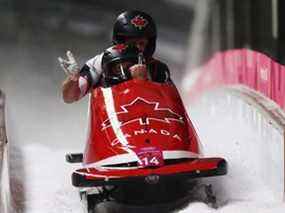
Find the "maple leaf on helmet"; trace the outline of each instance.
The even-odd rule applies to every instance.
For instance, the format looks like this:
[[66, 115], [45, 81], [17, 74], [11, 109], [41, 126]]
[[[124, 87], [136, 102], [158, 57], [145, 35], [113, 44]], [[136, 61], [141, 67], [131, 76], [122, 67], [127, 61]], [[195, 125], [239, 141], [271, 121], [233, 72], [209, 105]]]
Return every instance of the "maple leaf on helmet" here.
[[137, 16], [131, 20], [131, 22], [134, 26], [139, 28], [140, 29], [141, 29], [147, 26], [148, 22], [148, 21], [141, 16], [137, 15], [139, 16]]

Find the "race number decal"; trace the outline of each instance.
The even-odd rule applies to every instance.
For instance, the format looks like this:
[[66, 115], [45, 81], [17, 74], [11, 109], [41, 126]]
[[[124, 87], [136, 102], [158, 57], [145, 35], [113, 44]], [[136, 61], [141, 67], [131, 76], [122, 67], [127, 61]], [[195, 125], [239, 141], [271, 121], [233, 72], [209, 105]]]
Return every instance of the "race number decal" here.
[[161, 150], [158, 149], [154, 147], [145, 147], [147, 148], [143, 148], [137, 151], [137, 154], [140, 160], [139, 163], [138, 161], [139, 166], [146, 167], [156, 167], [163, 166], [164, 164], [163, 156]]

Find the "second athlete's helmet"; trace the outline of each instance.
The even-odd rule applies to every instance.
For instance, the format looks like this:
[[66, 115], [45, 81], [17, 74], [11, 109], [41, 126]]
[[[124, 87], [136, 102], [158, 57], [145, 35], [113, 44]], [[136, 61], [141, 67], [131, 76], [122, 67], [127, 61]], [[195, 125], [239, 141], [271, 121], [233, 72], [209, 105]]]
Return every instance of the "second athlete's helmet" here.
[[113, 42], [114, 44], [125, 43], [128, 38], [146, 38], [148, 39], [148, 43], [145, 49], [144, 54], [146, 56], [151, 57], [153, 54], [155, 50], [156, 46], [156, 42], [157, 32], [155, 23], [151, 16], [146, 13], [141, 11], [134, 10], [132, 11], [127, 11], [120, 14], [117, 18], [113, 28]]
[[117, 44], [105, 50], [102, 59], [103, 76], [103, 80], [106, 86], [111, 86], [125, 81], [131, 79], [131, 73], [130, 75], [129, 67], [133, 65], [138, 63], [138, 59], [139, 51], [134, 45], [118, 44]]

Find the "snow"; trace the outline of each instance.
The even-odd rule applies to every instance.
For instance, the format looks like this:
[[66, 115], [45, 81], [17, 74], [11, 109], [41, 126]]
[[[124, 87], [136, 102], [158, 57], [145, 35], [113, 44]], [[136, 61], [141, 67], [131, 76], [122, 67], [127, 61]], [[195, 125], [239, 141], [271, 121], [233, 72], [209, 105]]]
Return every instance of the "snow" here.
[[284, 166], [283, 161], [284, 155], [283, 151], [282, 136], [276, 129], [271, 126], [253, 109], [239, 98], [226, 94], [225, 91], [216, 91], [207, 95], [198, 103], [188, 108], [190, 116], [197, 130], [203, 145], [203, 151], [206, 156], [222, 156], [227, 159], [229, 166], [229, 171], [227, 176], [215, 178], [208, 178], [207, 182], [212, 183], [221, 207], [216, 210], [211, 209], [200, 203], [191, 203], [182, 213], [199, 211], [200, 212], [236, 212], [241, 212], [245, 213], [254, 211], [263, 213], [268, 212], [274, 213], [280, 212], [285, 210], [285, 204], [282, 202], [283, 198]]
[[[217, 210], [209, 207], [203, 203], [199, 202], [190, 203], [186, 208], [180, 211], [180, 213], [196, 212], [203, 213], [215, 212], [220, 213], [249, 213], [254, 211], [260, 213], [277, 213], [284, 212], [285, 205], [280, 198], [282, 195], [278, 194], [282, 189], [283, 175], [282, 177], [283, 165], [280, 161], [283, 149], [278, 145], [282, 139], [277, 131], [266, 125], [263, 120], [248, 109], [244, 109], [242, 102], [221, 92], [210, 94], [194, 105], [189, 106], [189, 113], [202, 142], [205, 155], [215, 155], [225, 157], [229, 163], [229, 175], [222, 177], [208, 178], [204, 181], [213, 184], [220, 206]], [[70, 112], [66, 111], [60, 118], [67, 117], [63, 122], [44, 126], [46, 132], [50, 132], [50, 137], [40, 137], [37, 132], [25, 132], [17, 127], [15, 116], [19, 118], [17, 113], [23, 113], [12, 108], [10, 114], [10, 121], [8, 126], [9, 132], [14, 132], [14, 136], [10, 136], [10, 142], [15, 142], [11, 150], [12, 178], [11, 182], [14, 187], [14, 193], [19, 207], [16, 212], [35, 213], [74, 213], [84, 212], [79, 200], [78, 191], [72, 187], [70, 176], [75, 166], [66, 163], [64, 157], [66, 153], [74, 151], [78, 152], [85, 142], [75, 145], [74, 140], [78, 140], [81, 136], [75, 137], [77, 131], [81, 131], [78, 127], [84, 123], [76, 124], [73, 128], [74, 117], [81, 116], [73, 114], [77, 110], [84, 112], [86, 108], [76, 108]], [[52, 133], [56, 128], [66, 133], [59, 134]], [[266, 149], [268, 143], [278, 144], [270, 149]], [[24, 123], [29, 126], [32, 121]], [[28, 138], [24, 136], [30, 134]]]
[[[21, 148], [22, 158], [21, 165], [24, 165], [24, 170], [23, 174], [19, 174], [23, 183], [24, 192], [22, 202], [21, 212], [34, 213], [56, 213], [61, 212], [63, 213], [82, 212], [83, 209], [80, 203], [78, 192], [71, 184], [71, 174], [74, 167], [65, 163], [64, 158], [66, 150], [57, 150], [43, 145], [29, 144], [28, 146]], [[13, 184], [18, 177], [13, 176], [11, 183]], [[15, 164], [20, 164], [16, 160], [11, 162]], [[18, 192], [15, 196], [19, 196]]]

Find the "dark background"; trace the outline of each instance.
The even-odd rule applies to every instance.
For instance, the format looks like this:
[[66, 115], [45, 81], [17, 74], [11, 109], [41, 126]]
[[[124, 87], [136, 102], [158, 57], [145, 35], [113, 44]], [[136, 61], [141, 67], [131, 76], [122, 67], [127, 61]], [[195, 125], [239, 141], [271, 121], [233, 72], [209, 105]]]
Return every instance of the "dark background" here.
[[[1, 54], [4, 54], [4, 62], [7, 66], [11, 65], [14, 58], [23, 59], [27, 64], [29, 60], [33, 65], [32, 70], [36, 69], [40, 72], [46, 72], [52, 75], [54, 70], [58, 69], [56, 57], [65, 55], [66, 50], [71, 49], [79, 60], [81, 65], [87, 60], [99, 53], [111, 45], [111, 35], [112, 27], [117, 15], [126, 10], [131, 9], [141, 9], [151, 14], [156, 21], [158, 26], [159, 41], [178, 50], [179, 54], [187, 47], [187, 42], [190, 25], [193, 14], [190, 8], [186, 8], [176, 4], [160, 0], [154, 1], [129, 1], [123, 0], [119, 1], [89, 0], [82, 1], [76, 0], [64, 0], [60, 1], [52, 0], [42, 0], [38, 1], [32, 0], [21, 1], [13, 0], [1, 0], [0, 7], [0, 36]], [[185, 58], [177, 57], [172, 57], [169, 48], [164, 51], [158, 51], [158, 55], [162, 60], [166, 61], [172, 69], [182, 69], [182, 65]]]
[[[190, 67], [201, 65], [216, 51], [244, 47], [264, 52], [277, 60], [281, 63], [285, 63], [284, 50], [285, 30], [283, 26], [285, 2], [280, 0], [176, 0], [137, 1], [127, 0], [63, 0], [59, 1], [53, 0], [0, 0], [0, 54], [1, 66], [4, 70], [16, 63], [24, 62], [22, 67], [48, 74], [54, 78], [58, 78], [54, 71], [58, 69], [56, 58], [64, 55], [67, 49], [72, 50], [79, 60], [81, 65], [87, 60], [111, 45], [111, 34], [112, 26], [117, 15], [125, 10], [132, 9], [140, 9], [151, 14], [157, 22], [158, 28], [158, 45], [156, 56], [167, 63], [173, 72], [173, 78], [177, 83], [182, 79], [185, 72], [190, 72], [189, 67], [184, 65], [191, 63]], [[203, 8], [207, 7], [206, 14], [201, 15]], [[204, 15], [205, 20], [200, 23], [198, 19], [202, 20]], [[5, 71], [1, 70], [1, 75]]]
[[[284, 51], [285, 43], [285, 30], [284, 26], [285, 14], [285, 2], [281, 0], [219, 0], [217, 1], [212, 1], [211, 6], [210, 18], [207, 36], [207, 43], [210, 48], [210, 54], [205, 55], [211, 55], [214, 51], [238, 48], [247, 48], [257, 50], [266, 54], [283, 64], [285, 63], [285, 49]], [[219, 44], [215, 44], [212, 39], [213, 37], [217, 38]]]

